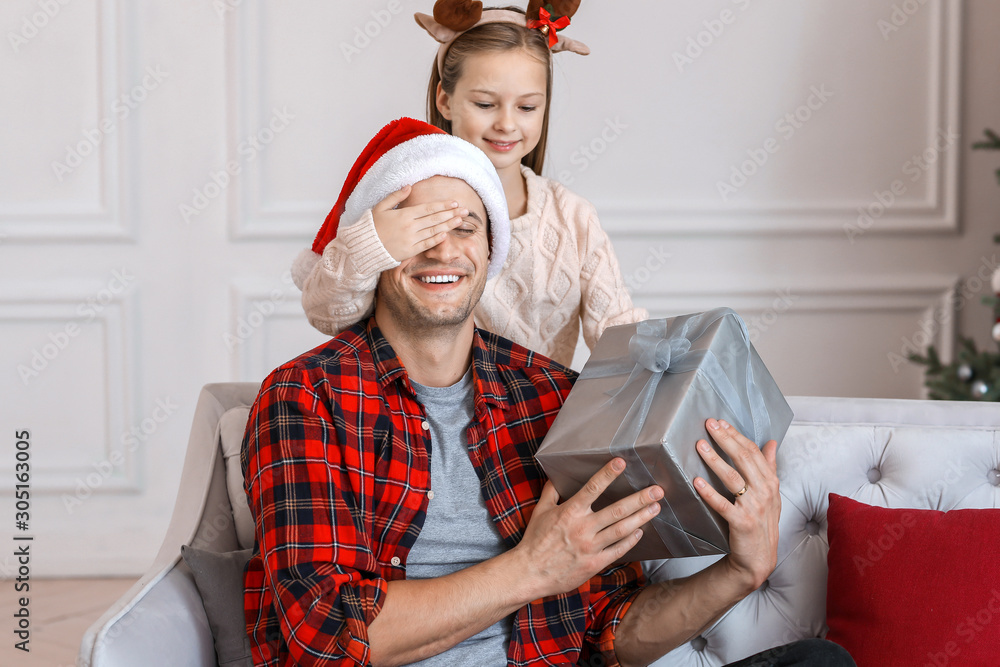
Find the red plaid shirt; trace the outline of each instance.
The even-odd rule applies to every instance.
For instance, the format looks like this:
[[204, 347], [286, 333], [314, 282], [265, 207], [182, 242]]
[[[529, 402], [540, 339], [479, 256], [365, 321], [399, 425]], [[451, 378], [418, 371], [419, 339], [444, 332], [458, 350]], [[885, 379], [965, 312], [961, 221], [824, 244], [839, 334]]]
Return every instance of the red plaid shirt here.
[[[368, 628], [384, 603], [388, 580], [404, 579], [407, 556], [424, 522], [430, 479], [428, 452], [431, 446], [422, 406], [418, 403], [404, 367], [371, 318], [274, 371], [263, 384], [249, 417], [242, 453], [245, 488], [255, 523], [255, 548], [245, 574], [245, 616], [256, 666], [369, 664]], [[484, 501], [508, 549], [518, 544], [547, 478], [533, 456], [576, 379], [576, 373], [492, 333], [476, 330], [473, 350], [475, 415], [470, 430], [470, 458], [482, 481]], [[639, 590], [642, 574], [636, 563], [607, 570], [572, 592], [534, 601], [517, 612], [508, 653], [508, 665], [573, 664], [595, 657], [595, 664], [614, 664], [613, 640], [616, 627]]]

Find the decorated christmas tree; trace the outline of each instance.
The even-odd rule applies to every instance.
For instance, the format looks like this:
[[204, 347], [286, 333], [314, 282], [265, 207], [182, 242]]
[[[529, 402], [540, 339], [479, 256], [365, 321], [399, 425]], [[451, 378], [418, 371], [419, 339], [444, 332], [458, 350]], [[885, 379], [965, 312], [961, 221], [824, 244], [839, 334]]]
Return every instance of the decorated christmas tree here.
[[[956, 360], [946, 365], [941, 363], [939, 356], [933, 345], [928, 347], [925, 357], [916, 353], [909, 355], [910, 360], [927, 366], [925, 383], [932, 399], [953, 400], [1000, 401], [1000, 266], [993, 273], [991, 283], [993, 296], [983, 296], [983, 303], [993, 308], [992, 340], [997, 344], [997, 351], [978, 350], [974, 341], [968, 338], [961, 337]], [[975, 150], [1000, 150], [1000, 136], [988, 128], [985, 132], [986, 140], [972, 145]], [[994, 243], [1000, 243], [1000, 234], [994, 237]], [[1000, 182], [1000, 168], [995, 173]]]

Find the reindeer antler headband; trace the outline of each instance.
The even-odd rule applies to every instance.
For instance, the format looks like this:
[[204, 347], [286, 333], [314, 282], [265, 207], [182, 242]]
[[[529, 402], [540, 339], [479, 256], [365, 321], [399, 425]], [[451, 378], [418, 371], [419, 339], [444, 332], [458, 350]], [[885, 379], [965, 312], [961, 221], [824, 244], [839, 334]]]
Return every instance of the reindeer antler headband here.
[[509, 10], [483, 9], [481, 1], [457, 0], [436, 0], [432, 16], [421, 13], [415, 13], [415, 20], [440, 44], [436, 60], [438, 73], [442, 75], [444, 58], [452, 44], [461, 34], [475, 27], [490, 23], [510, 23], [540, 30], [548, 39], [551, 52], [569, 51], [582, 55], [590, 54], [589, 48], [581, 42], [562, 36], [557, 36], [556, 32], [569, 25], [570, 19], [579, 8], [580, 0], [551, 0], [543, 7], [543, 0], [530, 0], [525, 15]]

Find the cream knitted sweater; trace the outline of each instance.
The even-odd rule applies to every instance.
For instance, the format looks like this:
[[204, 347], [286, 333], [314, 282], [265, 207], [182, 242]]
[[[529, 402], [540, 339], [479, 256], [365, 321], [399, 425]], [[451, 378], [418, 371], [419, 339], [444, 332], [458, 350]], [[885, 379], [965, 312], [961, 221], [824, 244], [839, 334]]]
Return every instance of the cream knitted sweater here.
[[[592, 350], [606, 327], [647, 319], [646, 310], [634, 307], [625, 286], [611, 242], [600, 226], [594, 206], [558, 183], [538, 175], [522, 165], [527, 185], [527, 213], [511, 221], [511, 248], [501, 275], [488, 282], [474, 314], [477, 325], [569, 366], [573, 357], [582, 324], [586, 345]], [[337, 237], [327, 245], [320, 260], [303, 283], [302, 305], [311, 324], [323, 333], [333, 336], [373, 313], [374, 293], [380, 273], [399, 265], [379, 242], [370, 209], [358, 223], [339, 229]]]

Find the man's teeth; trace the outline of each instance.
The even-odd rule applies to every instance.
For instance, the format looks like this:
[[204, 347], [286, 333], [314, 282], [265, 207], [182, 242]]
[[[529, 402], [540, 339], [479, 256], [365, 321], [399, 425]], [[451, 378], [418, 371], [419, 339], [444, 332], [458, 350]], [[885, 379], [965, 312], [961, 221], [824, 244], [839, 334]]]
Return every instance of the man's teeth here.
[[426, 283], [451, 283], [459, 281], [460, 276], [454, 275], [440, 275], [436, 276], [420, 277], [419, 280]]

